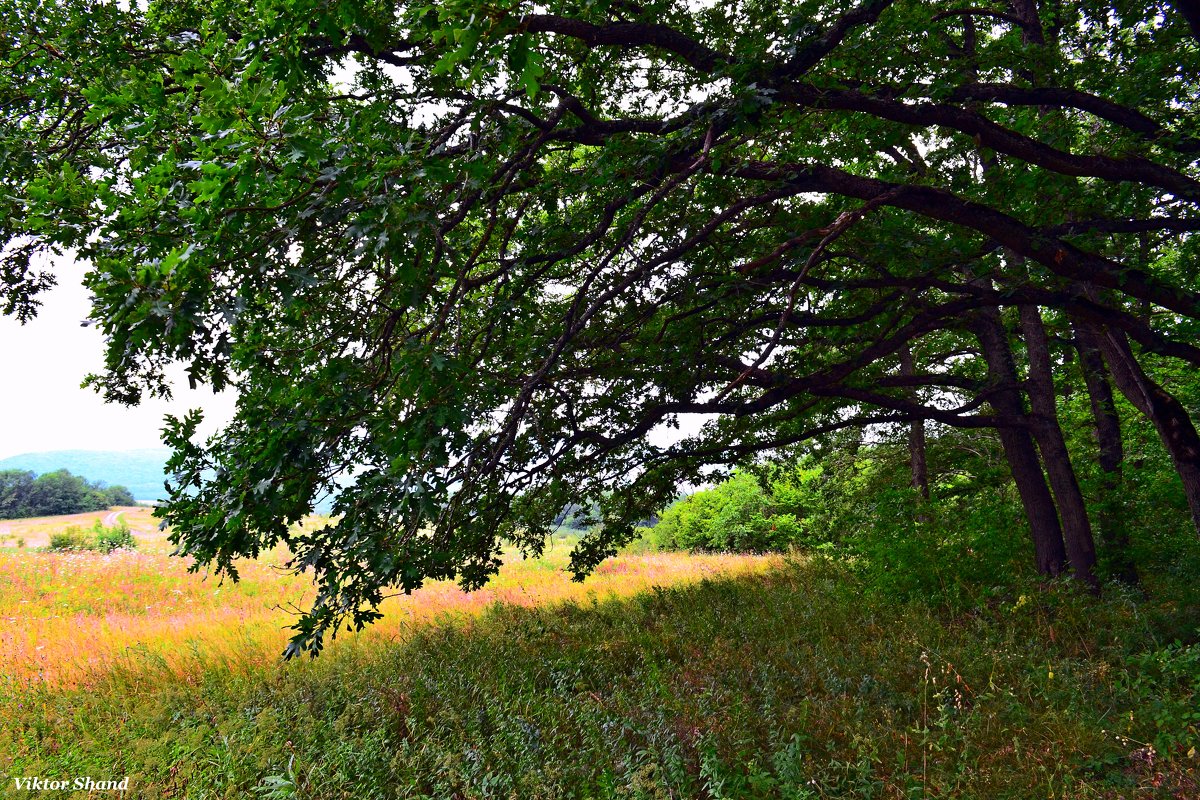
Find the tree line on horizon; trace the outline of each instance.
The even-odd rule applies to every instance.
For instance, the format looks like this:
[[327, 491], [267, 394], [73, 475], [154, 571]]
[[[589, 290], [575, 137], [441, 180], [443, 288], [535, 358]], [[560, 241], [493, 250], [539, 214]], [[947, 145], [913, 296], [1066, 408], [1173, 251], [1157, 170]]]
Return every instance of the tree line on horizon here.
[[134, 505], [136, 501], [129, 489], [121, 485], [108, 486], [100, 482], [91, 482], [64, 469], [37, 475], [33, 471], [16, 470], [0, 471], [0, 519], [12, 519], [73, 514], [104, 510], [114, 506]]

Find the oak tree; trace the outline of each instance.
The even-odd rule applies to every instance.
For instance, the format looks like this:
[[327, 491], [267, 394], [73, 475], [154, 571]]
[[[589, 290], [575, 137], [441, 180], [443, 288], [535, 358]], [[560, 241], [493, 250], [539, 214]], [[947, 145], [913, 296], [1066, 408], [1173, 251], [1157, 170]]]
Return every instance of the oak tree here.
[[[503, 541], [536, 552], [564, 506], [597, 504], [604, 521], [573, 553], [573, 570], [583, 575], [675, 495], [678, 484], [841, 428], [897, 423], [912, 431], [913, 483], [921, 491], [924, 424], [997, 429], [1029, 519], [1039, 570], [1093, 580], [1093, 532], [1055, 412], [1056, 390], [1078, 344], [1111, 462], [1113, 387], [1160, 430], [1200, 524], [1200, 440], [1187, 410], [1155, 376], [1148, 357], [1197, 366], [1200, 125], [1193, 111], [1200, 71], [1200, 17], [1190, 3], [1008, 2], [567, 0], [546, 5], [452, 0], [436, 4], [296, 0], [148, 2], [128, 8], [87, 0], [4, 0], [0, 40], [1, 286], [6, 312], [29, 316], [46, 281], [37, 258], [71, 252], [87, 265], [95, 319], [107, 338], [106, 365], [91, 381], [113, 401], [167, 393], [164, 368], [183, 362], [192, 381], [237, 389], [237, 417], [211, 441], [195, 442], [196, 413], [168, 425], [175, 489], [163, 512], [182, 553], [236, 575], [234, 560], [284, 541], [320, 584], [313, 610], [298, 622], [289, 652], [317, 651], [330, 628], [372, 620], [384, 592], [444, 577], [478, 587], [498, 568]], [[334, 495], [335, 521], [318, 529], [291, 529], [325, 495]]]

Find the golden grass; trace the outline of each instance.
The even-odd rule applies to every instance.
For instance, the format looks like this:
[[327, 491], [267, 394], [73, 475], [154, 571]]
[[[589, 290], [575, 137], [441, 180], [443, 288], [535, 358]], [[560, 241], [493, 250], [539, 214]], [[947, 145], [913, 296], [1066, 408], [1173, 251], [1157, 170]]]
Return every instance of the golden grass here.
[[129, 526], [138, 542], [157, 550], [169, 549], [165, 533], [158, 530], [158, 520], [153, 517], [153, 508], [138, 506], [129, 506], [79, 514], [11, 520], [0, 520], [0, 548], [9, 547], [39, 548], [47, 545], [51, 534], [73, 526], [89, 530], [96, 522], [102, 522], [112, 513], [118, 514], [117, 520]]
[[[169, 555], [170, 546], [146, 509], [128, 509], [124, 517], [139, 543], [139, 550], [110, 553], [36, 551], [30, 542], [45, 539], [57, 527], [90, 523], [105, 513], [16, 522], [27, 538], [27, 547], [0, 549], [0, 673], [19, 683], [77, 685], [127, 659], [148, 655], [179, 676], [212, 659], [263, 667], [279, 658], [296, 608], [307, 608], [314, 591], [310, 580], [284, 570], [286, 553], [277, 551], [238, 565], [242, 580], [235, 584], [188, 571], [188, 561]], [[413, 627], [439, 618], [477, 613], [495, 602], [524, 605], [629, 595], [653, 586], [673, 585], [716, 575], [765, 569], [776, 560], [755, 556], [666, 554], [624, 555], [607, 561], [583, 583], [572, 582], [564, 569], [569, 548], [558, 544], [539, 560], [523, 560], [514, 553], [486, 588], [469, 594], [448, 582], [431, 583], [411, 595], [388, 598], [382, 609], [386, 617], [360, 634], [340, 637], [333, 647], [357, 638], [398, 637]]]

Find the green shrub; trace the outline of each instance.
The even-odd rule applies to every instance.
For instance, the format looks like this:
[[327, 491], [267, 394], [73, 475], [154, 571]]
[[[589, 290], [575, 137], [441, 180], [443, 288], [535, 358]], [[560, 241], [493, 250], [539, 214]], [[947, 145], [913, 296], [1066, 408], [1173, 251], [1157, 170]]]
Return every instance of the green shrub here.
[[1125, 660], [1126, 669], [1117, 673], [1116, 687], [1139, 709], [1142, 720], [1152, 726], [1153, 736], [1149, 743], [1160, 755], [1194, 757], [1196, 744], [1200, 741], [1200, 646], [1176, 643], [1164, 647], [1130, 655]]
[[658, 549], [679, 550], [757, 552], [776, 552], [799, 548], [813, 548], [830, 545], [833, 535], [828, 520], [827, 482], [822, 479], [824, 470], [807, 457], [794, 464], [760, 466], [752, 470], [737, 470], [728, 480], [679, 500], [665, 511], [657, 525], [645, 533], [649, 542]]
[[111, 527], [105, 527], [98, 519], [89, 531], [74, 525], [52, 534], [49, 541], [48, 549], [53, 551], [86, 550], [108, 553], [118, 549], [134, 549], [136, 543], [128, 526], [123, 522]]
[[761, 464], [736, 472], [724, 482], [679, 501], [665, 511], [659, 524], [645, 537], [659, 549], [766, 551], [796, 549], [833, 551], [848, 559], [865, 578], [864, 587], [898, 599], [922, 598], [955, 602], [969, 594], [969, 587], [1003, 586], [1030, 572], [1031, 554], [1021, 509], [990, 435], [952, 431], [929, 437], [932, 495], [927, 501], [909, 485], [908, 451], [903, 441], [881, 440], [868, 446], [840, 440], [791, 462]]
[[675, 503], [665, 511], [660, 521], [651, 531], [651, 540], [662, 549], [758, 552], [785, 550], [799, 535], [801, 525], [794, 514], [778, 513], [755, 477], [747, 472], [735, 472], [731, 478], [711, 489], [698, 492]]
[[70, 526], [62, 530], [52, 533], [49, 540], [48, 549], [56, 551], [89, 549], [90, 539], [78, 526]]
[[103, 552], [111, 552], [118, 549], [132, 549], [137, 546], [129, 528], [123, 522], [111, 528], [100, 528], [95, 537], [96, 549]]

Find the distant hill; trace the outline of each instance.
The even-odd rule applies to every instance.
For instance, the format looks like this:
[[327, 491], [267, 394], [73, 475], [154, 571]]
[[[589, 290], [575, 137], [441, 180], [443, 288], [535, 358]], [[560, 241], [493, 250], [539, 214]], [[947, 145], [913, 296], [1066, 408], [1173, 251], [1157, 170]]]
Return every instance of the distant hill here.
[[[0, 471], [17, 469], [32, 471], [38, 475], [62, 469], [92, 481], [102, 481], [109, 485], [125, 485], [138, 501], [159, 501], [167, 499], [164, 487], [166, 461], [172, 452], [167, 448], [150, 448], [124, 451], [86, 450], [70, 450], [27, 453], [0, 460]], [[318, 513], [329, 513], [332, 506], [332, 499], [325, 497], [316, 507]]]
[[0, 470], [26, 470], [41, 474], [63, 469], [92, 481], [102, 481], [109, 485], [123, 485], [129, 488], [136, 499], [148, 501], [165, 499], [164, 482], [164, 468], [171, 451], [165, 447], [124, 451], [73, 450], [27, 453], [0, 460]]

